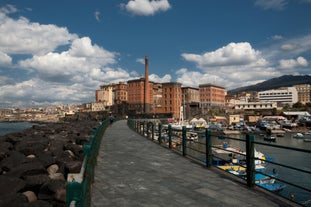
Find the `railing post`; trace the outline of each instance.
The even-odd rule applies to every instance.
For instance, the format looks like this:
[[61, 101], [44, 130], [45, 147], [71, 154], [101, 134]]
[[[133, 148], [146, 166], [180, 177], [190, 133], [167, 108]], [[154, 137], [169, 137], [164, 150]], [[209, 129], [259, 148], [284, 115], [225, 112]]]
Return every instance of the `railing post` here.
[[158, 128], [158, 134], [159, 132], [158, 137], [158, 141], [160, 145], [162, 142], [162, 140], [161, 135], [162, 137], [161, 133], [162, 129], [162, 125], [163, 124], [159, 123]]
[[182, 129], [182, 155], [185, 156], [186, 156], [186, 151], [187, 147], [186, 136], [187, 131], [186, 126], [183, 126]]
[[145, 136], [145, 127], [146, 129], [145, 124], [145, 120], [143, 123], [143, 131], [142, 135]]
[[170, 124], [168, 126], [168, 131], [169, 145], [170, 150], [172, 147], [172, 128]]
[[205, 130], [206, 144], [206, 167], [209, 168], [212, 166], [212, 157], [211, 142], [211, 131], [207, 129]]
[[247, 184], [249, 187], [253, 187], [255, 183], [255, 176], [254, 171], [255, 173], [254, 156], [254, 146], [253, 142], [254, 140], [254, 136], [251, 134], [247, 134], [246, 137], [246, 161], [247, 169], [246, 167], [247, 177]]
[[152, 133], [152, 140], [154, 140], [154, 123], [152, 121], [151, 123], [152, 131], [151, 129]]

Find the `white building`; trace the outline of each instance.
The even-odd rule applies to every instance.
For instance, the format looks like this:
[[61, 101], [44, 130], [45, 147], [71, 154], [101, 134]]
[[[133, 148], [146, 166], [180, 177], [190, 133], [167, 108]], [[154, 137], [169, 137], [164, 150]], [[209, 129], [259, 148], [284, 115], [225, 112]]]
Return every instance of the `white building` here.
[[243, 102], [237, 102], [234, 107], [234, 109], [241, 110], [255, 110], [272, 109], [276, 109], [277, 107], [277, 102], [268, 101], [264, 102], [247, 102], [241, 101]]
[[288, 88], [272, 90], [270, 90], [258, 92], [258, 98], [260, 102], [276, 102], [279, 104], [289, 104], [291, 105], [298, 102], [298, 93], [296, 88], [294, 87], [288, 87]]

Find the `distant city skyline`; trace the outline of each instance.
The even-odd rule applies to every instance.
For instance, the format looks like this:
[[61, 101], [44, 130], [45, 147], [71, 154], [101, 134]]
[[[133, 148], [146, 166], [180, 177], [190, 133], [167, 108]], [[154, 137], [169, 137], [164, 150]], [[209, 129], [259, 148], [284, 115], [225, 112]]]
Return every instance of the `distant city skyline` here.
[[311, 75], [311, 0], [257, 0], [245, 1], [203, 0], [191, 1], [169, 0], [121, 0], [105, 1], [95, 0], [90, 3], [82, 0], [54, 1], [32, 1], [2, 0], [0, 4], [0, 106], [43, 106], [59, 104], [91, 102], [95, 100], [94, 92], [101, 84], [132, 80], [144, 75], [144, 57], [149, 56], [149, 80], [156, 82], [178, 82], [185, 86], [196, 87], [200, 84], [211, 83], [223, 86], [228, 90], [257, 83], [287, 74], [298, 75]]

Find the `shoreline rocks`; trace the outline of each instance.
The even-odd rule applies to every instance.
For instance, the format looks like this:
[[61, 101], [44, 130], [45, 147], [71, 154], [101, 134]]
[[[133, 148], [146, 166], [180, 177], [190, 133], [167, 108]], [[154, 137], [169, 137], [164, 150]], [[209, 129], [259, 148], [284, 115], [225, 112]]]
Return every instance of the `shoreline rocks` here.
[[75, 121], [63, 123], [46, 123], [43, 125], [36, 125], [23, 131], [0, 136], [0, 207], [5, 206], [65, 206], [66, 196], [66, 182], [68, 173], [78, 173], [80, 171], [84, 157], [83, 152], [83, 144], [89, 141], [90, 134], [99, 123], [98, 121], [86, 120], [88, 121]]

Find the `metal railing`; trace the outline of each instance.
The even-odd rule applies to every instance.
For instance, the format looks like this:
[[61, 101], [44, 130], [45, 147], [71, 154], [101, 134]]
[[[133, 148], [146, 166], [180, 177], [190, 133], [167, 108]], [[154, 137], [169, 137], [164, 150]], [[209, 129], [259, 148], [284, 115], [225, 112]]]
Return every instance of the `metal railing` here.
[[[311, 150], [302, 149], [255, 141], [253, 134], [246, 134], [246, 137], [229, 137], [217, 132], [213, 132], [207, 129], [195, 132], [198, 135], [199, 139], [192, 139], [189, 135], [190, 131], [183, 127], [180, 129], [173, 129], [171, 125], [167, 125], [157, 124], [151, 121], [137, 120], [128, 119], [128, 126], [140, 134], [163, 146], [173, 150], [179, 153], [183, 156], [196, 160], [203, 164], [208, 168], [214, 166], [219, 167], [220, 163], [225, 166], [229, 166], [232, 165], [232, 160], [228, 160], [214, 153], [215, 151], [220, 150], [225, 153], [233, 155], [240, 158], [244, 157], [244, 161], [237, 164], [239, 169], [245, 169], [243, 176], [237, 175], [240, 178], [246, 181], [247, 186], [252, 187], [257, 186], [262, 188], [267, 191], [268, 189], [261, 186], [256, 179], [256, 175], [260, 174], [268, 178], [276, 180], [279, 183], [297, 188], [305, 194], [309, 195], [309, 199], [311, 199], [311, 186], [298, 184], [291, 181], [283, 176], [277, 176], [258, 169], [256, 163], [262, 163], [272, 165], [279, 168], [283, 168], [304, 174], [307, 179], [311, 180], [311, 175], [310, 166], [305, 169], [274, 161], [275, 160], [265, 157], [261, 157], [255, 156], [257, 147], [264, 146], [270, 147], [276, 149], [282, 149], [286, 151], [282, 153], [296, 152], [307, 153], [310, 158]], [[302, 206], [311, 206], [311, 200], [305, 201], [303, 202], [295, 200], [293, 192], [285, 196], [280, 194], [275, 191], [269, 190], [269, 191], [292, 202]], [[224, 147], [225, 141], [238, 142], [239, 150], [232, 150], [232, 148]]]
[[66, 189], [66, 207], [84, 207], [91, 206], [91, 186], [94, 181], [94, 169], [96, 164], [96, 160], [99, 150], [100, 143], [104, 133], [106, 129], [109, 124], [109, 120], [107, 118], [98, 126], [91, 133], [89, 142], [85, 143], [83, 147], [84, 158], [80, 173], [69, 173], [67, 178]]

